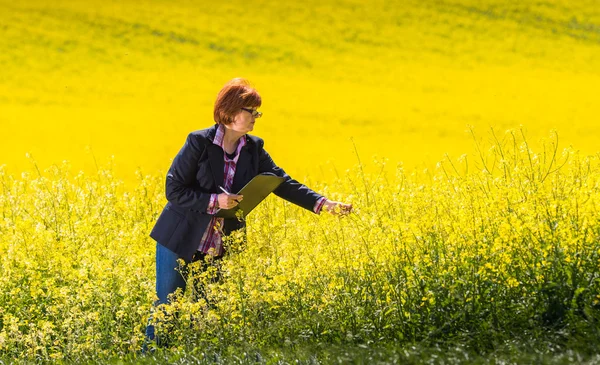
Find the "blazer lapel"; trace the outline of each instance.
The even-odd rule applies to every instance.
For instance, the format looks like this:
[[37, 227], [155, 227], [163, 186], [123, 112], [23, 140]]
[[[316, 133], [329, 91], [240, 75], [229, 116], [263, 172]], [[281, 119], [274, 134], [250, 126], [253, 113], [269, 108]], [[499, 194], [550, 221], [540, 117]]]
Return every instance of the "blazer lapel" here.
[[208, 157], [216, 187], [223, 186], [224, 180], [224, 160], [223, 151], [220, 147], [212, 143], [207, 147], [208, 151]]

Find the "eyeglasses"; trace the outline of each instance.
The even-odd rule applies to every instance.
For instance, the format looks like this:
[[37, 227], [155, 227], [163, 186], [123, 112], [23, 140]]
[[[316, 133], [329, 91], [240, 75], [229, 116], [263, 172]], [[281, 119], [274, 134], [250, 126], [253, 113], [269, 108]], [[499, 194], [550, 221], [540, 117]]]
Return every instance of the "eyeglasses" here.
[[251, 113], [254, 118], [259, 118], [261, 117], [263, 113], [253, 109], [245, 108], [241, 108], [241, 109], [250, 113]]

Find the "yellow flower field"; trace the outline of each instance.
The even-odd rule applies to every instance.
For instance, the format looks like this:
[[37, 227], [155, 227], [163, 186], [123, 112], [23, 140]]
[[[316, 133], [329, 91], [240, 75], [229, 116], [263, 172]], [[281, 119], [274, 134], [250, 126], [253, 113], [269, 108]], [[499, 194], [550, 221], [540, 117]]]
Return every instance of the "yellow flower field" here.
[[[293, 175], [331, 179], [330, 160], [340, 172], [355, 164], [351, 137], [366, 160], [374, 155], [404, 162], [407, 167], [432, 167], [448, 152], [454, 159], [470, 150], [470, 137], [465, 131], [467, 123], [484, 132], [490, 125], [502, 130], [524, 125], [533, 144], [557, 128], [563, 146], [571, 145], [586, 153], [596, 153], [600, 110], [595, 91], [600, 83], [599, 34], [600, 11], [593, 0], [572, 2], [559, 0], [535, 2], [477, 1], [472, 0], [384, 2], [319, 1], [298, 3], [260, 2], [233, 2], [199, 5], [189, 2], [21, 1], [1, 0], [0, 5], [0, 106], [0, 122], [5, 136], [0, 147], [0, 162], [14, 173], [30, 168], [24, 154], [30, 151], [44, 168], [67, 159], [77, 169], [95, 171], [94, 157], [101, 164], [114, 155], [117, 175], [131, 181], [138, 166], [150, 174], [166, 168], [190, 131], [212, 125], [212, 108], [217, 92], [227, 80], [239, 76], [249, 78], [263, 95], [264, 116], [254, 131], [264, 138], [274, 159]], [[309, 139], [314, 148], [299, 154]]]
[[[204, 286], [207, 300], [194, 301], [194, 290], [189, 290], [174, 304], [154, 313], [158, 331], [169, 334], [171, 351], [206, 357], [206, 351], [281, 346], [288, 348], [310, 344], [345, 344], [352, 347], [418, 343], [460, 343], [484, 352], [511, 341], [552, 341], [559, 346], [582, 346], [578, 339], [594, 347], [600, 314], [600, 224], [598, 210], [600, 199], [600, 166], [598, 156], [585, 158], [568, 149], [559, 154], [550, 142], [542, 152], [531, 151], [517, 131], [511, 131], [504, 140], [482, 151], [479, 161], [443, 162], [433, 171], [413, 174], [398, 168], [395, 178], [362, 174], [361, 165], [330, 185], [315, 184], [316, 188], [335, 198], [342, 196], [353, 202], [357, 210], [347, 218], [311, 215], [288, 203], [270, 197], [250, 219], [246, 243], [238, 236], [230, 237], [227, 257], [218, 267], [225, 279], [213, 284], [214, 268], [188, 279]], [[164, 202], [162, 176], [140, 175], [135, 189], [126, 192], [108, 169], [94, 175], [75, 174], [65, 165], [15, 179], [0, 169], [2, 215], [1, 304], [0, 354], [5, 358], [60, 359], [77, 362], [122, 357], [134, 360], [143, 340], [143, 331], [153, 299], [154, 244], [147, 235]]]
[[[175, 363], [177, 355], [196, 363], [249, 362], [245, 351], [262, 351], [258, 363], [294, 362], [278, 352], [334, 346], [372, 350], [380, 346], [462, 346], [476, 354], [486, 354], [506, 345], [529, 343], [543, 354], [570, 348], [587, 353], [597, 345], [600, 316], [600, 164], [599, 160], [600, 9], [594, 0], [490, 1], [466, 0], [389, 2], [337, 0], [294, 3], [268, 1], [209, 3], [153, 1], [0, 1], [0, 293], [0, 361], [104, 362], [120, 358], [136, 363], [154, 296], [154, 242], [147, 236], [165, 203], [164, 173], [190, 131], [211, 126], [213, 100], [225, 81], [240, 76], [250, 79], [264, 99], [255, 133], [265, 139], [268, 152], [288, 173], [332, 199], [352, 202], [356, 211], [348, 217], [316, 216], [271, 196], [249, 217], [247, 241], [231, 236], [228, 256], [220, 265], [223, 281], [211, 283], [212, 269], [190, 279], [204, 286], [208, 300], [194, 301], [190, 290], [164, 311], [156, 311], [158, 331], [169, 332], [172, 342], [157, 359]], [[315, 361], [336, 362], [322, 351]]]

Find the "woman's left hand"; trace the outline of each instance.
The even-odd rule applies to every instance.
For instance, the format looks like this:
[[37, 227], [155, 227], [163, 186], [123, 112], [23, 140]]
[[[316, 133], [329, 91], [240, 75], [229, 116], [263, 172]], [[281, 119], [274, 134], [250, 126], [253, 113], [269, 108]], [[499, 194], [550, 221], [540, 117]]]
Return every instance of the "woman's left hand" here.
[[346, 215], [352, 212], [352, 204], [348, 204], [340, 202], [328, 200], [326, 200], [323, 206], [323, 209], [334, 215]]

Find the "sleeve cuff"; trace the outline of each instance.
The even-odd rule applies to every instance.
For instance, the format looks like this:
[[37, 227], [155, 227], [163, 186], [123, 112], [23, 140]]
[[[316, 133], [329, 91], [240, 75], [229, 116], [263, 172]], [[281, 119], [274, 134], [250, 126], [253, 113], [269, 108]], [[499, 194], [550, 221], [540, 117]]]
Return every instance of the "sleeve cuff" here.
[[207, 213], [210, 214], [214, 214], [217, 212], [218, 208], [217, 199], [218, 199], [218, 195], [216, 194], [211, 194], [210, 200], [207, 209]]
[[318, 199], [315, 204], [313, 210], [316, 214], [320, 214], [321, 211], [323, 206], [327, 199], [324, 197], [322, 197]]

